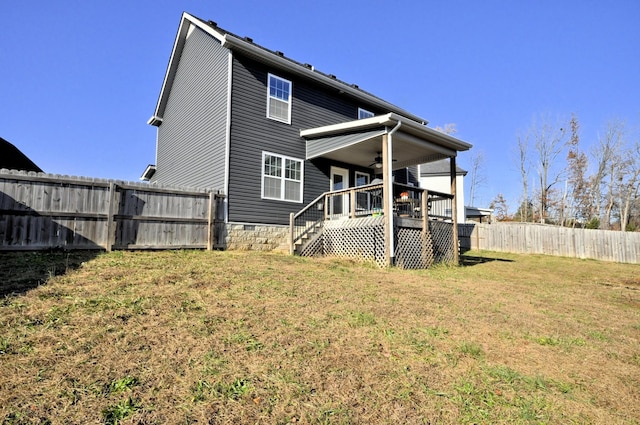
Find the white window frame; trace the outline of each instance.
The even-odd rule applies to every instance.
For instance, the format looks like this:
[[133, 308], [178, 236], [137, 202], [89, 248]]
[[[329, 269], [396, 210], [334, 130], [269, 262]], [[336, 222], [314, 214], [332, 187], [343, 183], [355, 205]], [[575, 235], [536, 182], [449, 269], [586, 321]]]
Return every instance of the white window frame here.
[[369, 173], [367, 173], [359, 171], [355, 171], [355, 187], [362, 186], [362, 185], [358, 184], [358, 177], [366, 177], [367, 181], [368, 182], [363, 185], [366, 185], [370, 184], [371, 176]]
[[358, 119], [364, 119], [372, 117], [375, 115], [373, 112], [369, 111], [359, 107], [358, 110]]
[[[304, 174], [304, 160], [288, 156], [265, 151], [262, 152], [261, 171], [261, 195], [262, 199], [276, 200], [288, 202], [303, 203]], [[281, 159], [280, 176], [265, 175], [265, 161], [267, 156], [277, 157]], [[280, 179], [280, 197], [269, 196], [265, 195], [265, 177]], [[286, 160], [295, 161], [300, 163], [300, 179], [298, 180], [285, 177], [283, 173], [285, 166]], [[285, 199], [286, 192], [285, 187], [287, 181], [299, 182], [300, 187], [298, 199]]]
[[[269, 72], [267, 83], [267, 109], [266, 116], [270, 119], [288, 124], [291, 124], [291, 113], [292, 97], [293, 85], [291, 81], [270, 73]], [[272, 80], [280, 81], [289, 85], [288, 98], [285, 100], [279, 97], [271, 95], [271, 86]], [[271, 116], [271, 98], [279, 102], [283, 102], [287, 104], [287, 118], [286, 120], [276, 116]]]

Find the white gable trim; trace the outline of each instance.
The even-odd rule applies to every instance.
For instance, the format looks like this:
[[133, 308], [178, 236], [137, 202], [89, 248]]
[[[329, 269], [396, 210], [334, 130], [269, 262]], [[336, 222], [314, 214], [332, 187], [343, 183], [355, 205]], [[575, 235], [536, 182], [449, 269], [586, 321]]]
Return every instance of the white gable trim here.
[[178, 64], [188, 33], [196, 27], [218, 40], [222, 46], [232, 50], [237, 50], [258, 58], [263, 62], [270, 65], [296, 74], [353, 96], [366, 104], [376, 106], [383, 110], [393, 111], [404, 117], [422, 124], [427, 124], [426, 120], [358, 88], [317, 71], [312, 67], [307, 67], [283, 56], [278, 55], [253, 43], [228, 33], [218, 30], [213, 26], [185, 12], [182, 16], [165, 76], [154, 114], [148, 123], [157, 126], [161, 125], [164, 112], [169, 92], [173, 83]]
[[153, 116], [149, 119], [148, 124], [156, 126], [161, 125], [170, 89], [177, 70], [179, 61], [188, 35], [197, 27], [213, 37], [222, 43], [224, 39], [223, 35], [216, 31], [210, 26], [205, 24], [200, 20], [185, 12], [182, 16], [163, 82], [160, 93]]

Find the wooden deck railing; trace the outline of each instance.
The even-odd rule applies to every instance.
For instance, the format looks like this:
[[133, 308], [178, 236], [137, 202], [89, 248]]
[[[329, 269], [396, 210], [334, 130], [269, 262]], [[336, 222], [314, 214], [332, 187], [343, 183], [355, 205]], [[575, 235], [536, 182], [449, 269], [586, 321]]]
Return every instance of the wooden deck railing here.
[[[331, 220], [381, 215], [383, 214], [383, 184], [371, 184], [337, 191], [326, 192], [319, 196], [299, 212], [290, 215], [290, 252], [294, 251], [296, 244], [301, 243], [302, 239], [319, 231], [324, 220]], [[438, 192], [403, 184], [393, 184], [394, 215], [426, 220], [431, 219], [446, 221], [452, 221], [452, 209], [453, 195]]]

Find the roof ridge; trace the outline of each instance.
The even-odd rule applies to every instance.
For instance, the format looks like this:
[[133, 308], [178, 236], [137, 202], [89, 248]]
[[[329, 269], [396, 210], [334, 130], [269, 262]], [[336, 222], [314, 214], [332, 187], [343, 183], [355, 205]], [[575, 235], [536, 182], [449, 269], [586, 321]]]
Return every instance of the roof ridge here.
[[422, 121], [426, 126], [427, 120], [416, 115], [368, 91], [363, 89], [357, 84], [353, 83], [349, 83], [336, 77], [336, 75], [324, 72], [319, 70], [309, 63], [300, 62], [285, 55], [282, 51], [276, 50], [272, 50], [262, 45], [255, 42], [252, 37], [244, 36], [244, 37], [220, 27], [217, 22], [210, 20], [205, 20], [189, 13], [185, 13], [218, 32], [223, 37], [228, 35], [256, 47], [269, 54], [289, 62], [293, 65], [299, 66], [338, 83], [345, 86], [349, 90], [355, 90], [363, 95], [372, 97], [380, 102], [388, 104], [396, 109], [396, 112], [418, 121]]

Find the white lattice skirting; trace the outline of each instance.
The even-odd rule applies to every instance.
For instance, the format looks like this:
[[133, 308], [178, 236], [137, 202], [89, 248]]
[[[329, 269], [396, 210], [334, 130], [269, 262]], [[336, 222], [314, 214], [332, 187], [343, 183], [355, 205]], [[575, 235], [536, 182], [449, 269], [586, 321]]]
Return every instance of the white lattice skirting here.
[[325, 222], [323, 236], [323, 254], [353, 259], [369, 261], [373, 261], [381, 267], [385, 266], [384, 227], [384, 217], [365, 217], [364, 218], [337, 220], [330, 220]]
[[[326, 221], [321, 235], [309, 246], [305, 247], [303, 255], [330, 255], [345, 258], [368, 261], [372, 261], [381, 267], [386, 266], [384, 239], [384, 217], [365, 217], [355, 219], [333, 220]], [[396, 225], [394, 231], [396, 254], [396, 265], [406, 269], [414, 269], [427, 268], [435, 263], [453, 261], [453, 228], [451, 223], [433, 221], [429, 221], [428, 231], [424, 232], [418, 227]]]

